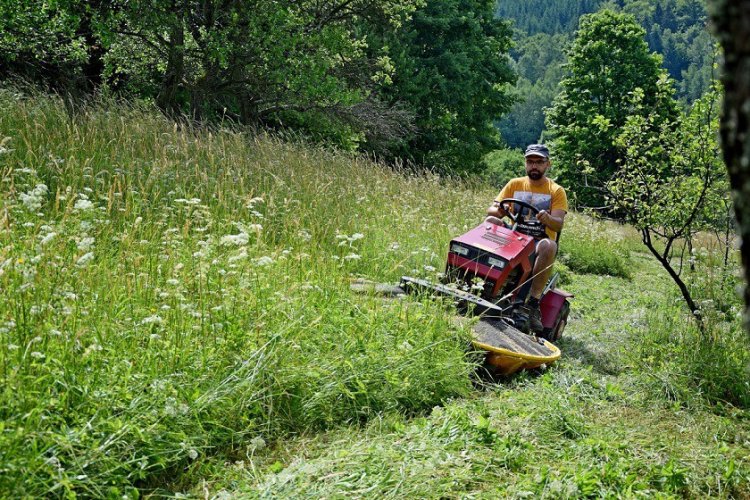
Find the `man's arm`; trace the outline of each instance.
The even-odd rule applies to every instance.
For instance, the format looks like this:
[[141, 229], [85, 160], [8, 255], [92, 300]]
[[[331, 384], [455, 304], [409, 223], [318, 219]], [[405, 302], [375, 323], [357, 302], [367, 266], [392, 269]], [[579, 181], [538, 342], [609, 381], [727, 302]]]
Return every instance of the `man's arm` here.
[[548, 228], [556, 233], [560, 232], [563, 226], [566, 210], [556, 209], [550, 212], [543, 210], [539, 211], [536, 217], [538, 220]]

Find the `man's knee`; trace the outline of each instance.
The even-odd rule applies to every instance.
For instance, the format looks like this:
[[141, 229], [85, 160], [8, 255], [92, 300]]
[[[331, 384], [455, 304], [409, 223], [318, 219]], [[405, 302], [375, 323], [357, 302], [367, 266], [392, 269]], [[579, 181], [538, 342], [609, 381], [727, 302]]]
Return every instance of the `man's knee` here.
[[536, 250], [538, 257], [536, 258], [541, 258], [545, 260], [554, 260], [557, 252], [557, 243], [548, 238], [546, 238], [541, 240], [537, 243]]

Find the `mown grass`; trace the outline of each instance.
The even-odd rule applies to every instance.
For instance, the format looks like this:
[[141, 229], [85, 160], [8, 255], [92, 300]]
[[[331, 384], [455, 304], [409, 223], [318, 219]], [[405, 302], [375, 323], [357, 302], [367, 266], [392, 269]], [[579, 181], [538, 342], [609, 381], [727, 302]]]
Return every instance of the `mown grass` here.
[[631, 279], [572, 273], [568, 289], [576, 294], [567, 331], [559, 344], [564, 356], [544, 373], [524, 374], [433, 409], [429, 416], [407, 419], [395, 414], [376, 420], [363, 429], [348, 429], [301, 437], [273, 447], [204, 462], [201, 483], [187, 491], [221, 498], [318, 497], [452, 498], [457, 497], [508, 498], [707, 498], [745, 498], [750, 485], [750, 426], [737, 389], [733, 403], [715, 396], [749, 380], [742, 367], [750, 352], [743, 343], [727, 349], [737, 338], [698, 343], [677, 295], [669, 278], [644, 254], [633, 255]]
[[[615, 291], [635, 283], [601, 275], [628, 276], [631, 246], [609, 227], [591, 228], [589, 219], [570, 214], [560, 250], [566, 258], [568, 284], [582, 299], [574, 305], [570, 322], [586, 328], [562, 343], [570, 366], [535, 379], [520, 378], [500, 397], [512, 399], [509, 431], [539, 421], [541, 435], [529, 440], [493, 432], [503, 412], [476, 427], [476, 411], [458, 400], [475, 395], [473, 357], [467, 357], [468, 327], [455, 324], [450, 308], [430, 300], [385, 301], [348, 290], [354, 277], [395, 282], [403, 274], [433, 277], [443, 268], [447, 241], [480, 221], [496, 190], [395, 171], [358, 157], [227, 129], [201, 130], [169, 122], [148, 108], [104, 102], [69, 114], [58, 98], [0, 90], [0, 273], [0, 374], [0, 496], [130, 496], [192, 487], [201, 477], [228, 476], [223, 464], [227, 457], [249, 456], [248, 468], [268, 462], [255, 484], [268, 484], [289, 463], [278, 458], [286, 442], [299, 443], [344, 425], [354, 457], [363, 448], [356, 441], [360, 429], [367, 433], [384, 418], [396, 427], [372, 439], [386, 450], [393, 432], [427, 440], [416, 459], [448, 445], [450, 456], [417, 466], [417, 476], [403, 475], [405, 490], [393, 482], [397, 457], [384, 452], [376, 469], [352, 469], [368, 474], [368, 481], [346, 480], [363, 496], [376, 480], [397, 492], [449, 496], [473, 488], [493, 494], [527, 491], [494, 485], [507, 467], [536, 467], [545, 456], [569, 461], [571, 452], [526, 455], [530, 443], [542, 446], [554, 434], [575, 443], [593, 434], [600, 443], [613, 437], [592, 428], [586, 416], [597, 409], [597, 398], [623, 394], [607, 377], [617, 376], [628, 363], [621, 346], [652, 321], [644, 312], [630, 323], [601, 323], [613, 310], [642, 309], [664, 300], [664, 290], [651, 297], [642, 289], [623, 303], [611, 294], [593, 293], [597, 285]], [[641, 490], [679, 493], [684, 486], [652, 462], [626, 463], [616, 470], [618, 488], [592, 487], [591, 492], [625, 492], [633, 480]], [[485, 473], [485, 481], [472, 466], [454, 478], [450, 461], [462, 439]], [[577, 371], [593, 366], [592, 384], [598, 387], [584, 405], [560, 394], [577, 394]], [[679, 367], [686, 395], [666, 402], [667, 409], [700, 385], [700, 363], [687, 371], [688, 348]], [[676, 372], [667, 357], [651, 356], [662, 344], [649, 341], [641, 347], [654, 373]], [[594, 454], [591, 450], [570, 464], [561, 488], [579, 487], [580, 466]], [[726, 399], [724, 378], [707, 400], [742, 404], [740, 386]], [[660, 395], [659, 377], [637, 378], [632, 387]], [[351, 491], [343, 483], [325, 482], [319, 493], [335, 496]], [[421, 417], [438, 405], [446, 405], [445, 416], [431, 423]], [[587, 270], [580, 265], [587, 255], [602, 261]], [[746, 359], [739, 356], [721, 369], [734, 370]], [[534, 476], [516, 475], [517, 484], [528, 485]], [[450, 483], [438, 487], [427, 479], [430, 475]], [[703, 481], [706, 468], [686, 477]], [[347, 477], [324, 463], [332, 477]], [[663, 335], [675, 326], [664, 320]], [[513, 413], [520, 403], [530, 411]], [[707, 486], [687, 491], [714, 491]]]

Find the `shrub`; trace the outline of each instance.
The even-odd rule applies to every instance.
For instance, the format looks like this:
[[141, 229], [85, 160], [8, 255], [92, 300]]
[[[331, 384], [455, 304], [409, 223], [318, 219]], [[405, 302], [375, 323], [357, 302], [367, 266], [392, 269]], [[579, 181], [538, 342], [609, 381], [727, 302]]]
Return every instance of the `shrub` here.
[[513, 178], [525, 175], [523, 152], [519, 149], [503, 149], [490, 152], [484, 158], [484, 162], [486, 166], [485, 175], [486, 179], [494, 186], [498, 188], [498, 193], [500, 188]]

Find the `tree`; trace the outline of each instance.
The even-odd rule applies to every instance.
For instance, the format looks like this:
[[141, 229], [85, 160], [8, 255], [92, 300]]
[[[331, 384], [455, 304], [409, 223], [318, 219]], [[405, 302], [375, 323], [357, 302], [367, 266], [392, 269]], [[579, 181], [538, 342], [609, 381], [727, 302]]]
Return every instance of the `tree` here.
[[82, 68], [89, 58], [89, 52], [92, 48], [87, 43], [86, 37], [81, 31], [85, 6], [78, 6], [76, 2], [71, 2], [64, 0], [53, 2], [34, 0], [19, 2], [11, 0], [0, 0], [0, 74], [8, 75], [12, 74], [34, 82], [43, 82], [61, 90], [71, 90], [82, 76]]
[[[255, 0], [247, 3], [230, 0], [210, 0], [199, 2], [180, 0], [117, 0], [100, 9], [101, 36], [109, 49], [106, 58], [109, 78], [141, 95], [152, 96], [163, 110], [172, 115], [186, 115], [203, 120], [229, 115], [245, 123], [278, 125], [284, 114], [324, 113], [328, 119], [362, 121], [373, 114], [362, 113], [357, 106], [371, 98], [374, 79], [383, 69], [381, 64], [367, 58], [365, 40], [358, 36], [357, 29], [363, 23], [383, 24], [384, 29], [395, 29], [418, 4], [418, 0], [370, 0], [290, 1]], [[310, 125], [309, 120], [296, 120]]]
[[517, 99], [510, 112], [500, 121], [498, 125], [505, 143], [510, 147], [525, 148], [528, 144], [538, 142], [544, 129], [544, 110], [550, 106], [557, 92], [557, 86], [563, 75], [562, 64], [565, 59], [564, 48], [571, 41], [565, 34], [551, 35], [541, 33], [519, 41], [513, 51], [517, 60], [516, 68], [519, 78], [514, 93]]
[[[631, 15], [605, 10], [594, 14], [583, 16], [573, 45], [569, 52], [568, 76], [561, 81], [561, 90], [547, 116], [549, 134], [553, 141], [553, 150], [559, 170], [559, 182], [567, 186], [575, 193], [576, 201], [585, 206], [604, 208], [607, 182], [613, 178], [624, 158], [625, 148], [615, 142], [620, 130], [635, 112], [653, 117], [655, 127], [674, 118], [678, 112], [675, 101], [659, 88], [669, 84], [658, 55], [649, 53], [644, 37], [645, 32]], [[634, 108], [631, 96], [639, 88], [642, 97], [638, 108]]]
[[[722, 78], [725, 93], [721, 123], [721, 142], [724, 161], [728, 170], [741, 244], [740, 249], [746, 283], [750, 283], [750, 145], [747, 140], [750, 124], [750, 54], [750, 0], [711, 0], [709, 4], [711, 16], [715, 31], [724, 50], [724, 64]], [[746, 286], [744, 291], [745, 311], [745, 325], [750, 333], [750, 287]]]
[[500, 138], [493, 122], [510, 109], [509, 87], [515, 80], [507, 55], [510, 47], [510, 31], [507, 24], [494, 18], [494, 0], [438, 0], [429, 2], [415, 11], [411, 19], [400, 30], [385, 32], [378, 30], [367, 38], [374, 40], [371, 47], [375, 54], [384, 54], [393, 64], [392, 84], [382, 86], [381, 96], [390, 104], [402, 103], [415, 114], [416, 133], [404, 140], [390, 146], [392, 155], [409, 158], [417, 163], [457, 172], [477, 171], [482, 168], [481, 158], [488, 152], [500, 147]]
[[621, 167], [615, 178], [607, 183], [608, 200], [624, 219], [636, 227], [641, 233], [643, 243], [676, 283], [687, 306], [702, 328], [703, 315], [700, 306], [695, 301], [682, 275], [685, 254], [689, 256], [694, 235], [700, 230], [713, 228], [725, 213], [718, 204], [711, 205], [722, 198], [725, 174], [718, 145], [718, 105], [720, 90], [715, 88], [694, 104], [688, 113], [673, 121], [663, 121], [655, 110], [643, 107], [644, 93], [639, 89], [632, 94], [633, 113], [627, 120], [616, 142], [624, 149]]

